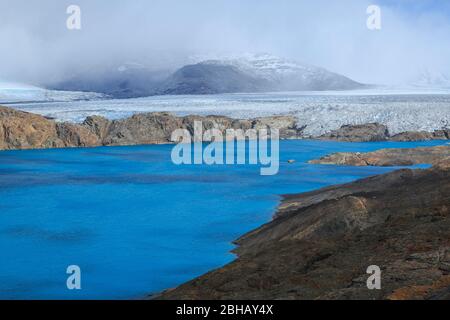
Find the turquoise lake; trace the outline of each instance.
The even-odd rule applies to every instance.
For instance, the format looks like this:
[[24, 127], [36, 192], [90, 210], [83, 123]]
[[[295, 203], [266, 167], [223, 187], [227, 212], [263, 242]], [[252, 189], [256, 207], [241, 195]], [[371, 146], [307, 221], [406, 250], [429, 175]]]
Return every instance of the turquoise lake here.
[[[306, 161], [333, 152], [354, 151], [365, 152], [382, 148], [427, 146], [444, 144], [440, 141], [408, 143], [383, 142], [365, 143], [346, 143], [300, 140], [293, 140], [280, 143], [280, 172], [274, 176], [260, 176], [259, 166], [251, 165], [188, 165], [176, 166], [171, 161], [170, 154], [173, 146], [168, 145], [49, 150], [12, 151], [0, 152], [0, 299], [132, 299], [173, 287], [234, 260], [232, 240], [270, 220], [283, 194], [298, 193], [391, 171], [398, 168], [357, 167], [309, 165]], [[66, 267], [77, 264], [81, 268], [82, 290], [67, 290], [66, 285]], [[288, 159], [296, 159], [294, 164], [287, 164]]]

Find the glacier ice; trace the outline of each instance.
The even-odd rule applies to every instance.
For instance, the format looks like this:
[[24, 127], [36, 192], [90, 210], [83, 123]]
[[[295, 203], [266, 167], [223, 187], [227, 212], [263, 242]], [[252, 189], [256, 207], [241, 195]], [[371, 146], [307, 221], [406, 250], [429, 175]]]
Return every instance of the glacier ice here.
[[67, 101], [85, 100], [100, 99], [105, 98], [105, 95], [97, 93], [89, 92], [63, 91], [49, 90], [34, 86], [25, 84], [9, 82], [4, 82], [0, 81], [0, 103], [4, 104], [11, 103], [38, 102]]
[[338, 128], [346, 124], [359, 124], [377, 122], [387, 125], [392, 134], [407, 131], [432, 131], [438, 129], [450, 127], [450, 91], [423, 91], [423, 92], [403, 90], [357, 90], [353, 91], [271, 93], [251, 94], [232, 94], [189, 96], [157, 96], [144, 98], [84, 101], [73, 101], [13, 104], [12, 107], [56, 118], [60, 121], [68, 121], [81, 122], [89, 115], [100, 115], [112, 119], [124, 118], [136, 113], [163, 111], [171, 112], [178, 115], [196, 114], [203, 115], [224, 115], [237, 118], [251, 118], [279, 114], [287, 114], [296, 116], [300, 126], [306, 126], [305, 134], [316, 136]]

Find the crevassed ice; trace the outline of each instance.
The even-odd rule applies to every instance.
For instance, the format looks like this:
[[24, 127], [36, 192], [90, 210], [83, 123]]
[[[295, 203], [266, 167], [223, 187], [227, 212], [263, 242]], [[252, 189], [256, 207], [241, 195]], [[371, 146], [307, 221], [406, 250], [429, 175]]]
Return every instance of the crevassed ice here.
[[17, 104], [11, 105], [16, 108], [56, 118], [61, 121], [82, 122], [88, 115], [100, 115], [112, 119], [124, 118], [136, 113], [163, 111], [171, 112], [178, 115], [196, 114], [201, 115], [224, 115], [237, 118], [250, 118], [280, 114], [287, 114], [296, 116], [301, 126], [306, 125], [305, 134], [310, 135], [319, 135], [347, 124], [360, 124], [374, 122], [385, 124], [393, 134], [405, 131], [431, 131], [445, 127], [450, 127], [450, 91], [414, 93], [407, 92], [361, 91], [349, 92], [312, 92], [290, 93], [236, 94], [230, 94], [199, 96], [158, 96], [145, 98], [104, 100]]

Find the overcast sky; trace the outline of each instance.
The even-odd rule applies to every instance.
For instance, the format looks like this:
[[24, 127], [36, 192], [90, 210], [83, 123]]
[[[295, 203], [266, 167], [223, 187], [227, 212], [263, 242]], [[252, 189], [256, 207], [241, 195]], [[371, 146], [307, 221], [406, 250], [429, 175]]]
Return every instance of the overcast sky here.
[[[121, 0], [42, 0], [38, 1], [10, 0], [0, 0], [0, 79], [5, 80], [43, 82], [66, 77], [75, 70], [96, 70], [130, 61], [143, 63], [154, 68], [172, 68], [186, 61], [191, 55], [237, 54], [246, 52], [255, 53], [265, 52], [319, 66], [344, 74], [356, 80], [368, 83], [401, 83], [409, 80], [422, 70], [438, 71], [450, 74], [450, 1], [432, 0], [314, 0], [176, 0]], [[66, 9], [71, 3], [81, 6], [82, 30], [72, 32], [66, 28]], [[369, 30], [366, 26], [367, 15], [366, 10], [369, 4], [378, 4], [381, 8], [381, 31]]]

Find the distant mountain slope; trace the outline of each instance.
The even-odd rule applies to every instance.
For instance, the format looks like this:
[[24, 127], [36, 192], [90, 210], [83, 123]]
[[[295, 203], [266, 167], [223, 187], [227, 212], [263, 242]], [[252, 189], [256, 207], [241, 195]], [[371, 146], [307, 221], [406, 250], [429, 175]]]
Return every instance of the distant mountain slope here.
[[270, 89], [270, 84], [266, 79], [258, 78], [246, 73], [231, 65], [220, 64], [198, 63], [200, 64], [190, 65], [183, 67], [177, 71], [164, 82], [155, 92], [159, 94], [211, 94], [226, 93], [247, 92], [264, 91]]
[[100, 92], [116, 98], [129, 98], [142, 97], [154, 95], [155, 88], [159, 86], [162, 82], [171, 73], [166, 71], [156, 71], [148, 68], [140, 64], [131, 62], [127, 63], [101, 71], [93, 75], [81, 73], [73, 76], [66, 80], [58, 83], [50, 84], [50, 89], [63, 90], [87, 91]]
[[364, 85], [343, 76], [318, 67], [303, 65], [268, 55], [257, 55], [239, 59], [223, 60], [209, 60], [183, 67], [172, 75], [157, 91], [161, 94], [198, 94], [221, 93], [257, 92], [277, 91], [338, 90], [350, 90], [364, 87]]
[[[343, 90], [359, 88], [365, 86], [346, 77], [329, 71], [319, 67], [298, 63], [294, 61], [285, 60], [275, 56], [267, 54], [250, 55], [241, 58], [233, 59], [224, 62], [234, 65], [245, 72], [270, 81], [275, 91], [284, 90], [302, 91], [305, 90]], [[212, 60], [210, 63], [214, 63]]]
[[111, 67], [93, 74], [79, 74], [59, 83], [50, 85], [51, 89], [63, 90], [100, 92], [116, 98], [129, 98], [156, 95], [239, 93], [250, 92], [304, 91], [313, 90], [321, 91], [328, 90], [348, 90], [362, 88], [364, 85], [339, 74], [334, 73], [318, 67], [300, 64], [295, 62], [285, 60], [266, 54], [261, 55], [247, 55], [243, 57], [224, 59], [208, 59], [184, 66], [172, 73], [165, 71], [156, 71], [136, 63], [127, 63], [119, 67]]

